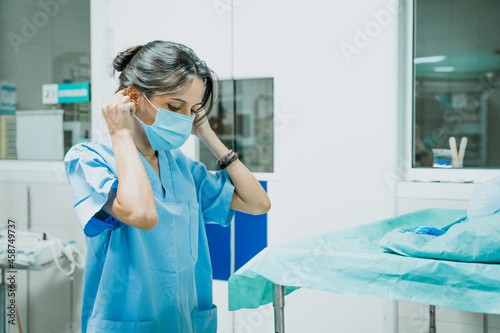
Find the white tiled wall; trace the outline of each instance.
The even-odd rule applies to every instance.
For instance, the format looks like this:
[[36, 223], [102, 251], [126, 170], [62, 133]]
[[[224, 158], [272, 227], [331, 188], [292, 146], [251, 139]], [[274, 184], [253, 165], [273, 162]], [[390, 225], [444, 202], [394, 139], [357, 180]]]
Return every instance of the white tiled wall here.
[[[474, 187], [472, 184], [462, 184], [462, 186], [457, 186], [457, 184], [399, 184], [398, 193], [398, 214], [404, 214], [427, 208], [467, 209], [468, 203], [468, 199]], [[441, 307], [436, 307], [436, 329], [438, 333], [484, 333], [483, 326], [484, 314], [467, 312]], [[398, 301], [398, 333], [425, 333], [429, 332], [429, 305], [405, 301]], [[500, 333], [500, 315], [486, 315], [488, 323], [488, 333]], [[442, 193], [448, 193], [448, 198], [442, 195]]]

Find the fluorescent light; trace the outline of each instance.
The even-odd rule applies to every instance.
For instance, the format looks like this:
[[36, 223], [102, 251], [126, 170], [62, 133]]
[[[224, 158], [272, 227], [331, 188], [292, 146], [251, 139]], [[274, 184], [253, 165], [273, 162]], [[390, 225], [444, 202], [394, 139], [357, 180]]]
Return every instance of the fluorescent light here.
[[434, 72], [451, 72], [455, 71], [455, 67], [453, 66], [442, 66], [440, 67], [434, 67]]
[[419, 57], [414, 59], [414, 64], [433, 63], [437, 63], [442, 61], [446, 59], [446, 56], [442, 56], [442, 55], [440, 56], [435, 56]]

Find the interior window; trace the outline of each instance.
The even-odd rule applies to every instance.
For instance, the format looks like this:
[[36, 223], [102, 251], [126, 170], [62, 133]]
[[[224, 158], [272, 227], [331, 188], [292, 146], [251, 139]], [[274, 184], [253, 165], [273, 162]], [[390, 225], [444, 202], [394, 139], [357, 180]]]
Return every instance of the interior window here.
[[500, 9], [500, 0], [414, 0], [413, 100], [413, 167], [465, 168], [500, 168], [500, 132], [498, 128], [500, 124], [500, 27], [498, 16]]
[[[225, 145], [232, 150], [237, 152], [239, 157], [252, 172], [273, 173], [274, 125], [273, 78], [258, 78], [257, 79], [221, 80], [219, 99], [211, 113], [209, 118], [211, 126]], [[216, 161], [213, 154], [201, 143], [199, 152], [201, 161], [211, 170], [217, 170]]]
[[82, 1], [0, 1], [0, 18], [2, 35], [0, 41], [0, 159], [41, 160], [62, 160], [68, 149], [76, 143], [90, 140], [90, 4], [88, 0]]

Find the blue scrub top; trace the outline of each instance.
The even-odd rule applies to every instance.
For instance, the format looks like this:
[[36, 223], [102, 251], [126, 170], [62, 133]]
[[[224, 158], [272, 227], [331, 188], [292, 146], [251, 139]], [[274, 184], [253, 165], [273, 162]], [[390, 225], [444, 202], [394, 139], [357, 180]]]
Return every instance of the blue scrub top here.
[[216, 333], [217, 308], [212, 304], [212, 270], [204, 223], [217, 223], [223, 226], [229, 225], [235, 212], [229, 208], [233, 196], [234, 188], [225, 170], [210, 174], [202, 163], [189, 159], [179, 149], [158, 152], [160, 177], [146, 159], [139, 153], [153, 189], [159, 220], [153, 229], [145, 231], [130, 226], [107, 214], [101, 209], [107, 200], [110, 189], [116, 188], [118, 183], [116, 163], [110, 138], [102, 142], [94, 141], [73, 146], [65, 156], [64, 163], [67, 176], [72, 189], [75, 211], [86, 235], [87, 253], [84, 275], [82, 314], [82, 332], [129, 332], [140, 333], [151, 332]]

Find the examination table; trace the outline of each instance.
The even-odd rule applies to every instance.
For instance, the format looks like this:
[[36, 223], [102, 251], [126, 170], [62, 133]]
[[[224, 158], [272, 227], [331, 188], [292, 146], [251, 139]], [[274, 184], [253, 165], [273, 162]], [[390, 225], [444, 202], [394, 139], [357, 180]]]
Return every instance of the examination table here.
[[435, 332], [434, 306], [439, 306], [466, 311], [488, 314], [500, 314], [500, 264], [477, 263], [409, 257], [387, 252], [379, 246], [379, 240], [387, 233], [397, 228], [422, 225], [442, 227], [466, 215], [465, 210], [428, 209], [376, 222], [271, 247], [267, 247], [231, 276], [228, 283], [229, 293], [229, 310], [236, 310], [244, 308], [255, 308], [273, 301], [275, 314], [275, 332], [284, 333], [284, 311], [285, 295], [301, 287], [337, 293], [344, 293], [398, 300], [406, 300], [430, 305], [430, 333]]

